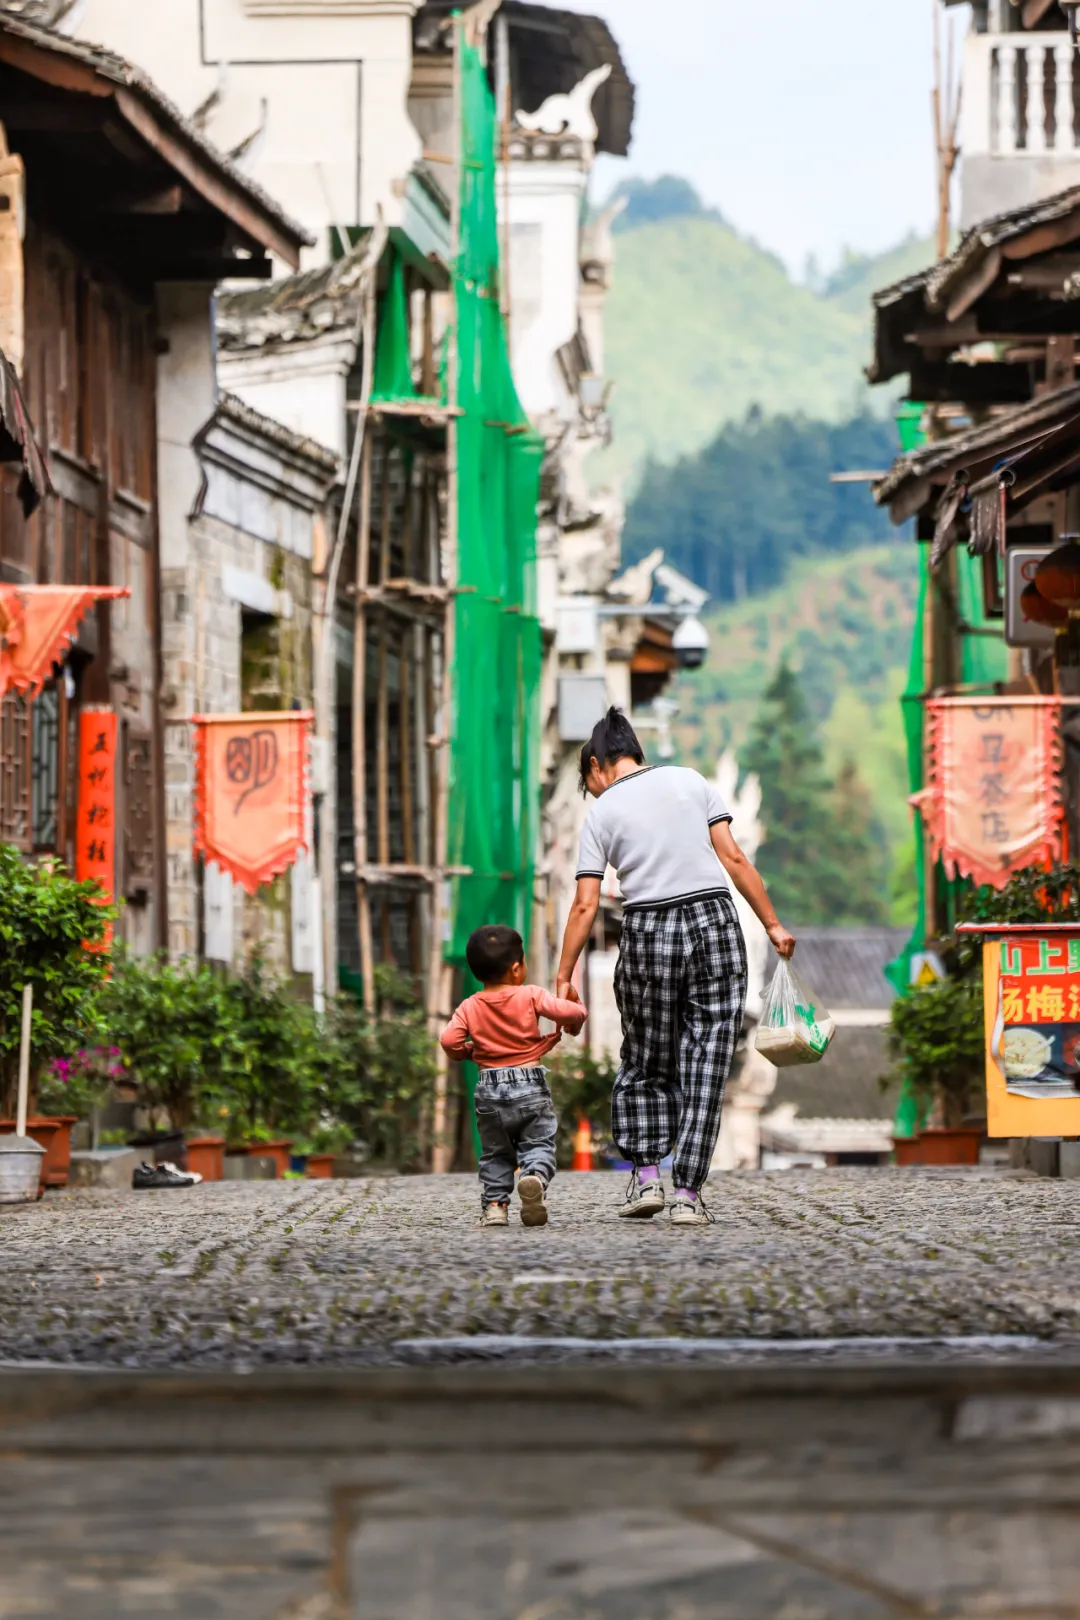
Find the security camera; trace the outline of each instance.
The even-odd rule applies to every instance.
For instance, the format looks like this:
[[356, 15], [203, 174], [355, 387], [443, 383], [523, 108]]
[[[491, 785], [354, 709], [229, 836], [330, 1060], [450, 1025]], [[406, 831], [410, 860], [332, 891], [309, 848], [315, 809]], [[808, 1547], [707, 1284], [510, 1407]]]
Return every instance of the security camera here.
[[672, 645], [681, 667], [685, 669], [695, 669], [701, 667], [706, 659], [710, 644], [708, 632], [705, 627], [697, 617], [692, 616], [682, 619], [674, 633]]

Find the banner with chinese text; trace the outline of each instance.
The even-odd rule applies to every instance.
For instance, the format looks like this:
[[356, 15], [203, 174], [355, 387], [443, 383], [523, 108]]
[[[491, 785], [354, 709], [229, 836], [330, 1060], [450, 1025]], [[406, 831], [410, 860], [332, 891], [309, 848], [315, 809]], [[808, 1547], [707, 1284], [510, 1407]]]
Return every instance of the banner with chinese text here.
[[1080, 928], [1030, 929], [984, 943], [984, 981], [987, 1051], [988, 1122], [991, 1136], [1080, 1134]]
[[[115, 898], [117, 716], [113, 711], [102, 708], [83, 708], [78, 715], [78, 775], [75, 848], [75, 874], [78, 881], [95, 880], [103, 890], [104, 902], [112, 904]], [[111, 924], [106, 935], [104, 949], [112, 942]]]
[[948, 878], [963, 877], [1001, 889], [1017, 870], [1060, 858], [1062, 821], [1061, 784], [1060, 700], [1053, 698], [1019, 697], [934, 699], [927, 704], [927, 787], [916, 797], [929, 834], [933, 856], [942, 860]]
[[196, 769], [195, 850], [224, 870], [250, 894], [284, 872], [307, 846], [308, 755], [311, 712], [253, 713], [194, 716]]
[[88, 609], [98, 600], [128, 598], [132, 592], [125, 587], [18, 586], [3, 583], [0, 587], [0, 698], [10, 689], [29, 695], [39, 689], [48, 678], [55, 664], [62, 659]]

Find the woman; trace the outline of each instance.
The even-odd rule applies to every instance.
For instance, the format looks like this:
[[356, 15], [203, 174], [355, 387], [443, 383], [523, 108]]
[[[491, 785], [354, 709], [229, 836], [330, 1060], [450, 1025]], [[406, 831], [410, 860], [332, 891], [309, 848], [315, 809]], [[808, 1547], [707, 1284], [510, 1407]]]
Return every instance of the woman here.
[[635, 1167], [621, 1216], [650, 1219], [665, 1206], [659, 1163], [674, 1148], [672, 1225], [705, 1226], [710, 1218], [700, 1197], [718, 1137], [724, 1089], [742, 1022], [746, 990], [746, 949], [727, 879], [734, 883], [760, 920], [780, 956], [791, 957], [797, 941], [780, 923], [760, 876], [731, 836], [731, 816], [715, 787], [694, 770], [674, 766], [648, 767], [635, 732], [623, 712], [611, 707], [581, 751], [581, 787], [594, 801], [582, 832], [576, 894], [564, 934], [556, 994], [575, 1000], [571, 977], [594, 924], [606, 865], [616, 867], [623, 896], [623, 924], [614, 986], [625, 1038], [611, 1102], [614, 1142]]

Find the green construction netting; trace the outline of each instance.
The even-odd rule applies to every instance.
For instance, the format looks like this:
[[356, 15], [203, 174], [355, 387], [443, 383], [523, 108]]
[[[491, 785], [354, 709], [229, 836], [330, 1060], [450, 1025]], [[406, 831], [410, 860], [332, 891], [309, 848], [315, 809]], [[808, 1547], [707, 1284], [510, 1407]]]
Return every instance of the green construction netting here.
[[[541, 637], [536, 604], [536, 524], [543, 442], [531, 429], [514, 387], [505, 321], [500, 308], [500, 261], [496, 192], [497, 127], [494, 100], [480, 52], [461, 43], [462, 148], [459, 251], [453, 273], [457, 344], [458, 584], [450, 757], [449, 864], [470, 869], [471, 875], [454, 878], [446, 958], [465, 970], [466, 990], [477, 988], [464, 966], [468, 934], [485, 923], [498, 922], [517, 928], [528, 941], [539, 823]], [[471, 1097], [476, 1075], [470, 1064], [464, 1077]]]
[[539, 772], [541, 639], [536, 607], [536, 521], [543, 442], [531, 429], [514, 387], [505, 322], [500, 307], [500, 260], [496, 192], [497, 126], [494, 99], [480, 52], [462, 43], [460, 50], [462, 138], [459, 253], [453, 271], [457, 340], [458, 585], [450, 766], [449, 862], [473, 874], [454, 879], [447, 959], [464, 966], [466, 941], [473, 929], [487, 922], [508, 923], [528, 938], [539, 822]]

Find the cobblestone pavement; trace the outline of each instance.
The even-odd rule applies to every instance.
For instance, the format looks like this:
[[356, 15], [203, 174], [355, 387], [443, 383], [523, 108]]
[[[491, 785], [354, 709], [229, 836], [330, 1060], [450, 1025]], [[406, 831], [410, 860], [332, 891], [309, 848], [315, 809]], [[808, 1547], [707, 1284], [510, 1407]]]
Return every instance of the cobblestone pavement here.
[[0, 1214], [0, 1360], [160, 1366], [410, 1361], [422, 1354], [401, 1341], [495, 1335], [613, 1339], [632, 1337], [808, 1339], [885, 1336], [1036, 1335], [1051, 1352], [1080, 1350], [1080, 1185], [994, 1172], [843, 1170], [724, 1176], [710, 1186], [717, 1224], [701, 1232], [618, 1220], [623, 1179], [602, 1174], [561, 1176], [552, 1191], [550, 1226], [476, 1231], [477, 1189], [471, 1177], [205, 1185], [188, 1191], [145, 1193], [70, 1192]]

